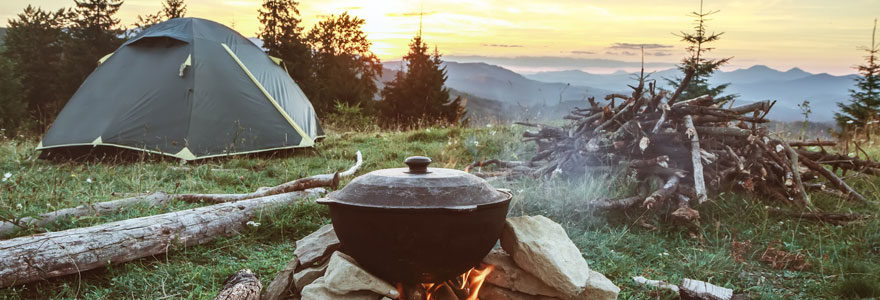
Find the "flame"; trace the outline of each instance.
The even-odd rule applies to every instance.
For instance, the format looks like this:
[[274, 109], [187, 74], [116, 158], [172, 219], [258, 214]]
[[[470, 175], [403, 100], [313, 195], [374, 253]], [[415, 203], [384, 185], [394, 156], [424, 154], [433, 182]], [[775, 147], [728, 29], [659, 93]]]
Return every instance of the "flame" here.
[[478, 300], [479, 291], [484, 282], [488, 276], [494, 269], [494, 265], [488, 265], [483, 268], [479, 270], [475, 269], [471, 269], [468, 273], [469, 289], [470, 293], [466, 300]]
[[463, 300], [479, 300], [478, 296], [481, 287], [488, 276], [494, 269], [495, 265], [482, 265], [481, 269], [473, 268], [460, 275], [457, 280], [452, 280], [442, 283], [437, 284], [433, 283], [424, 283], [414, 286], [405, 287], [404, 285], [399, 283], [395, 286], [400, 294], [399, 300], [405, 300], [407, 296], [405, 293], [409, 288], [417, 288], [424, 294], [422, 299], [431, 300], [441, 300], [446, 297], [442, 296], [453, 292], [453, 288], [458, 290], [455, 292], [467, 292], [466, 298], [460, 298]]

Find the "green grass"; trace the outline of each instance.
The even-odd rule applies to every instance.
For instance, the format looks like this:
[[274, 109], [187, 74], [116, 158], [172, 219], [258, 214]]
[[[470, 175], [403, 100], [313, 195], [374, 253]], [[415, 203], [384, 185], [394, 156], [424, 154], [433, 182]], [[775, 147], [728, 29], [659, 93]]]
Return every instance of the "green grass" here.
[[[827, 299], [877, 297], [880, 287], [880, 224], [875, 217], [864, 223], [841, 226], [771, 217], [764, 211], [764, 200], [723, 193], [699, 208], [702, 217], [699, 229], [701, 238], [692, 238], [686, 229], [638, 209], [607, 214], [592, 211], [584, 204], [593, 199], [629, 194], [634, 180], [625, 176], [596, 176], [571, 180], [555, 179], [539, 182], [532, 179], [493, 180], [492, 185], [511, 189], [515, 195], [510, 211], [511, 215], [543, 214], [563, 224], [592, 267], [603, 273], [622, 289], [620, 299], [673, 299], [671, 294], [634, 285], [632, 275], [678, 283], [683, 278], [693, 278], [732, 288], [758, 299]], [[66, 207], [121, 198], [110, 193], [145, 193], [155, 191], [186, 193], [240, 193], [298, 178], [348, 168], [357, 149], [364, 153], [365, 163], [358, 175], [381, 168], [400, 167], [405, 156], [426, 154], [434, 159], [436, 167], [461, 168], [478, 158], [527, 159], [534, 152], [533, 144], [519, 142], [520, 127], [499, 126], [474, 128], [435, 128], [398, 132], [330, 132], [328, 138], [314, 150], [300, 150], [291, 155], [272, 157], [240, 157], [187, 164], [188, 170], [179, 170], [179, 161], [143, 160], [121, 163], [61, 163], [35, 159], [36, 139], [0, 139], [0, 175], [11, 172], [12, 176], [0, 184], [0, 217], [19, 218]], [[0, 299], [38, 299], [81, 298], [86, 299], [155, 298], [212, 299], [229, 273], [248, 267], [258, 274], [265, 287], [292, 256], [295, 241], [329, 221], [326, 208], [310, 201], [259, 217], [260, 226], [235, 237], [221, 238], [197, 247], [175, 248], [167, 254], [32, 284], [0, 289]], [[48, 230], [61, 230], [200, 206], [174, 201], [163, 207], [140, 207], [110, 216], [76, 218], [51, 225]], [[786, 251], [803, 253], [812, 267], [804, 271], [774, 270], [760, 260], [762, 252], [772, 243]], [[824, 210], [861, 212], [876, 215], [877, 204], [863, 205], [816, 196], [814, 202]], [[855, 178], [857, 188], [873, 200], [878, 195], [877, 180]], [[731, 257], [731, 242], [750, 241], [752, 246], [743, 253], [744, 264]], [[640, 217], [659, 229], [650, 231], [634, 221]], [[19, 232], [23, 236], [41, 229]], [[210, 171], [218, 168], [232, 171]]]

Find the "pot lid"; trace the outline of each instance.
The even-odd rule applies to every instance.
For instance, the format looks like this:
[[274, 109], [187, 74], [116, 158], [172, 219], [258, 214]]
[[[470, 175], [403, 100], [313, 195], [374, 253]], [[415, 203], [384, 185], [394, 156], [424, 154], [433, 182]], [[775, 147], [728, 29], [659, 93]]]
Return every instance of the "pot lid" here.
[[386, 208], [443, 208], [462, 209], [473, 208], [480, 205], [502, 202], [510, 199], [510, 194], [497, 190], [491, 186], [483, 179], [468, 173], [458, 170], [442, 168], [429, 168], [430, 158], [422, 156], [408, 157], [405, 161], [409, 168], [397, 168], [376, 170], [354, 179], [342, 189], [331, 193], [326, 197], [331, 202], [360, 206]]

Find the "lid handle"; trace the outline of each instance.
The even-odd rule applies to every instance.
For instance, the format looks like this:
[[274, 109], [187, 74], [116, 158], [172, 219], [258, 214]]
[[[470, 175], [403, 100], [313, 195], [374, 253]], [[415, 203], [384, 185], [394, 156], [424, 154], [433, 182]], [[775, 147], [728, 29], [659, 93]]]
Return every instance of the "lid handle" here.
[[427, 166], [433, 161], [429, 157], [421, 156], [412, 156], [405, 159], [404, 163], [410, 168], [408, 173], [415, 174], [424, 174], [428, 173]]

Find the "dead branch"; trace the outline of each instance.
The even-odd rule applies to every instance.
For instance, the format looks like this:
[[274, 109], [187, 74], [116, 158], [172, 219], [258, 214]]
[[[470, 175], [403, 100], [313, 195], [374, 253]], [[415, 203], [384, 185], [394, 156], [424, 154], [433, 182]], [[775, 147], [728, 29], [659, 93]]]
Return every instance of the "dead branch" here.
[[94, 226], [21, 237], [0, 241], [0, 288], [76, 273], [159, 254], [178, 247], [189, 247], [207, 242], [217, 237], [234, 235], [246, 230], [246, 223], [256, 216], [307, 198], [313, 194], [308, 191], [298, 191], [234, 202], [224, 203], [192, 209], [108, 223]]

